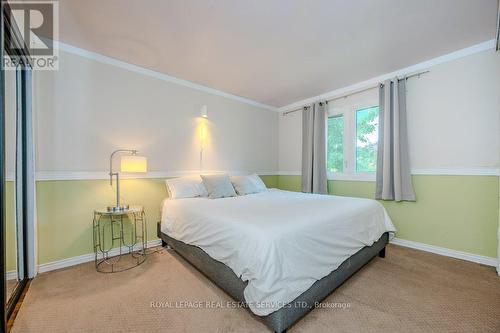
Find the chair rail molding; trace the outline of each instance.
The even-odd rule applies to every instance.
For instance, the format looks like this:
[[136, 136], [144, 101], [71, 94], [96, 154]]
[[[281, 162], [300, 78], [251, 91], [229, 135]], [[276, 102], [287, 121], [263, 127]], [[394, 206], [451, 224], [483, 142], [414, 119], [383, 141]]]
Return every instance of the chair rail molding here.
[[[232, 170], [179, 170], [177, 171], [152, 171], [140, 174], [130, 174], [124, 173], [120, 174], [120, 179], [142, 179], [165, 178], [169, 178], [187, 176], [191, 175], [206, 174], [227, 173], [231, 175], [246, 175], [256, 173], [263, 176], [274, 176], [280, 173], [277, 171], [254, 171]], [[109, 171], [36, 171], [36, 181], [72, 180], [94, 180], [109, 179]]]

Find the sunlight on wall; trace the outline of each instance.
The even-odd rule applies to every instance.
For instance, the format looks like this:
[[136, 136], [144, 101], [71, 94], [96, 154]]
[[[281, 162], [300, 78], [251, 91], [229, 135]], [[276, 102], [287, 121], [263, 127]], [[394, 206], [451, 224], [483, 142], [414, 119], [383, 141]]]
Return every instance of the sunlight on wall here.
[[200, 117], [196, 117], [196, 133], [199, 151], [199, 169], [200, 171], [204, 170], [203, 156], [210, 143], [209, 120], [206, 118]]
[[199, 126], [199, 134], [200, 144], [200, 148], [202, 151], [205, 147], [205, 144], [207, 136], [207, 131], [206, 120], [204, 119], [203, 118]]

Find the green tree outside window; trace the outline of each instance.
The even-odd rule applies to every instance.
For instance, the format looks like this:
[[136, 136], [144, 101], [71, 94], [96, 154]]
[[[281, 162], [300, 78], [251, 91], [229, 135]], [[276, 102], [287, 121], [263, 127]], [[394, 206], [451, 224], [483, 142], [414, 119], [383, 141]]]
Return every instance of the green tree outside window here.
[[328, 140], [327, 145], [327, 172], [338, 173], [343, 172], [343, 146], [344, 124], [344, 119], [342, 115], [338, 116], [328, 117], [328, 129], [327, 136]]
[[356, 111], [356, 172], [376, 172], [377, 156], [378, 130], [379, 112], [379, 107], [378, 106], [362, 109]]

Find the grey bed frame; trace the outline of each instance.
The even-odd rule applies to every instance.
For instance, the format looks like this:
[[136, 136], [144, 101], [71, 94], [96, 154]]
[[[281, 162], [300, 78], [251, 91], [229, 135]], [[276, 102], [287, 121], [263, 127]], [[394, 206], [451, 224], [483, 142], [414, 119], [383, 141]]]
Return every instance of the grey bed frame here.
[[[253, 315], [261, 320], [270, 328], [276, 332], [281, 333], [314, 308], [316, 304], [322, 301], [346, 280], [378, 254], [381, 258], [385, 257], [385, 247], [388, 242], [388, 233], [384, 233], [379, 240], [371, 246], [367, 246], [362, 249], [343, 262], [339, 267], [328, 275], [317, 281], [307, 290], [286, 306], [266, 316], [261, 317]], [[158, 222], [157, 229], [158, 236], [162, 241], [162, 246], [170, 245], [169, 246], [233, 298], [237, 301], [245, 303], [243, 292], [248, 282], [242, 281], [228, 266], [212, 258], [201, 249], [201, 248], [181, 242], [161, 232], [160, 222]]]

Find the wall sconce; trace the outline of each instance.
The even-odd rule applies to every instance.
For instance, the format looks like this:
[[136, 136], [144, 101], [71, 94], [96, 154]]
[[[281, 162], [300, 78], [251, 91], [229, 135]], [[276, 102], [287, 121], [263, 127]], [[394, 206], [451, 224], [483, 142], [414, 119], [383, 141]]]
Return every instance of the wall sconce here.
[[203, 118], [208, 118], [208, 109], [207, 105], [203, 105], [200, 110], [200, 116]]
[[113, 158], [115, 154], [120, 153], [128, 153], [131, 155], [125, 155], [121, 157], [120, 166], [120, 171], [122, 172], [143, 173], [147, 172], [147, 158], [142, 156], [137, 156], [138, 150], [115, 150], [110, 156], [110, 185], [113, 186], [113, 176], [117, 177], [116, 178], [116, 206], [108, 206], [107, 209], [109, 211], [122, 211], [127, 209], [130, 207], [127, 205], [120, 205], [120, 185], [119, 172], [113, 172]]

